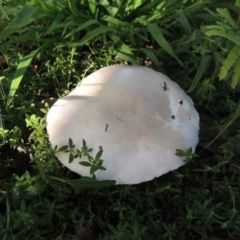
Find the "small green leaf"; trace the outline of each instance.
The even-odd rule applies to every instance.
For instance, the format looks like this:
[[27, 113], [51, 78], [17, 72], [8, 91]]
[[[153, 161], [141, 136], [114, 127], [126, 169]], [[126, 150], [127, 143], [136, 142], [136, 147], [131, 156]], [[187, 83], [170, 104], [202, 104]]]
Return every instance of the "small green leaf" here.
[[184, 151], [180, 149], [176, 149], [176, 151], [175, 155], [180, 156], [185, 156], [185, 151]]
[[95, 160], [99, 160], [101, 158], [103, 151], [101, 150], [99, 151], [98, 152], [95, 157]]
[[99, 170], [106, 170], [106, 168], [102, 166], [99, 166]]
[[85, 154], [84, 155], [84, 156], [88, 156], [87, 157], [89, 161], [89, 162], [93, 162], [93, 160], [94, 160], [92, 156], [91, 156], [87, 153]]
[[28, 3], [24, 5], [18, 14], [7, 27], [2, 30], [0, 37], [0, 41], [5, 38], [6, 38], [11, 34], [23, 27], [34, 21], [34, 18], [31, 19], [31, 16], [36, 12], [38, 8], [32, 4], [30, 3]]
[[82, 158], [82, 154], [81, 151], [77, 150], [78, 157], [81, 158]]
[[86, 153], [92, 152], [93, 150], [94, 149], [91, 148], [87, 149]]
[[69, 155], [69, 163], [73, 162], [74, 158], [73, 154], [71, 152]]
[[67, 216], [65, 216], [59, 211], [55, 210], [54, 212], [58, 218], [59, 216], [60, 219], [64, 219], [65, 221], [66, 217]]
[[155, 192], [156, 193], [161, 193], [167, 190], [169, 188], [165, 187], [160, 187], [162, 188], [158, 188]]
[[70, 149], [73, 149], [75, 146], [73, 143], [72, 139], [70, 137], [69, 140], [68, 144]]
[[[68, 148], [68, 146], [66, 145], [64, 146], [63, 146], [60, 148], [56, 150], [60, 152], [65, 152]], [[55, 147], [57, 147], [56, 145]]]
[[91, 167], [93, 165], [91, 163], [84, 161], [79, 162], [80, 165], [88, 167]]
[[114, 233], [117, 234], [117, 231], [114, 227], [114, 226], [108, 223], [107, 224], [108, 228]]
[[90, 175], [91, 175], [98, 170], [98, 169], [96, 165], [92, 165], [90, 169]]
[[38, 182], [34, 184], [29, 186], [23, 191], [26, 196], [32, 199], [34, 196], [38, 196], [42, 193], [43, 193], [46, 188], [46, 184], [42, 182]]
[[82, 142], [83, 148], [87, 148], [86, 141], [85, 142], [84, 138]]

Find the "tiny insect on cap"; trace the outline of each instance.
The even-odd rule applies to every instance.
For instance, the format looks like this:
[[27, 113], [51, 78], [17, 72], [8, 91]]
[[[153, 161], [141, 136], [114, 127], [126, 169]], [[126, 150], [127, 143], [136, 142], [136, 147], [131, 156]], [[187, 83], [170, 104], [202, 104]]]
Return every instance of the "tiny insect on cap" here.
[[[183, 158], [175, 155], [177, 149], [185, 150], [191, 147], [194, 152], [198, 142], [199, 124], [199, 116], [190, 97], [174, 82], [164, 75], [151, 69], [144, 67], [120, 65], [102, 68], [83, 79], [81, 83], [68, 95], [58, 100], [49, 111], [47, 118], [47, 129], [52, 147], [68, 145], [69, 137], [73, 140], [76, 149], [82, 149], [82, 139], [86, 141], [88, 147], [93, 149], [92, 156], [94, 157], [101, 146], [102, 152], [103, 165], [106, 169], [105, 171], [99, 170], [95, 173], [97, 180], [115, 180], [117, 184], [134, 184], [147, 181], [178, 168], [184, 164]], [[80, 161], [89, 161], [84, 156], [69, 163], [69, 153], [59, 152], [56, 156], [65, 166], [83, 176], [90, 176], [89, 168], [79, 164]]]

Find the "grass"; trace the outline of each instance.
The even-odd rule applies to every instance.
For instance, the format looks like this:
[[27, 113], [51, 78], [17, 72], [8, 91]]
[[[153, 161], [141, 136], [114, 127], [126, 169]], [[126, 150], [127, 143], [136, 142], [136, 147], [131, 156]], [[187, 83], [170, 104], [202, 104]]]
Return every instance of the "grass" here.
[[[0, 82], [1, 111], [0, 134], [3, 140], [0, 149], [0, 238], [5, 240], [18, 239], [80, 239], [123, 240], [194, 239], [222, 240], [240, 238], [240, 130], [239, 119], [240, 113], [239, 90], [240, 64], [239, 57], [240, 37], [239, 32], [240, 6], [239, 1], [176, 1], [156, 0], [150, 1], [114, 0], [69, 1], [5, 0], [0, 7], [0, 67], [1, 71]], [[130, 64], [147, 66], [164, 73], [185, 89], [194, 101], [201, 118], [200, 140], [196, 156], [184, 167], [148, 182], [130, 186], [105, 186], [82, 178], [61, 166], [50, 147], [45, 128], [45, 119], [48, 108], [40, 101], [50, 102], [50, 98], [59, 98], [69, 93], [85, 76], [102, 67], [114, 64]]]

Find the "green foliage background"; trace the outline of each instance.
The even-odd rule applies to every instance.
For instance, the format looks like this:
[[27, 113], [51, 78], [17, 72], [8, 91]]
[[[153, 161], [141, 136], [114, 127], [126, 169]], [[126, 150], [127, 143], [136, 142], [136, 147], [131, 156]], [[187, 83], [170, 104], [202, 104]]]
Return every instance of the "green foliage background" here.
[[[240, 239], [240, 132], [239, 118], [240, 112], [239, 95], [240, 60], [239, 56], [240, 40], [240, 26], [239, 28], [240, 1], [188, 0], [91, 0], [87, 1], [65, 0], [54, 1], [50, 0], [7, 0], [0, 3], [0, 97], [1, 110], [0, 133], [2, 140], [0, 151], [0, 238], [5, 240], [12, 239], [112, 239], [142, 239], [146, 240], [163, 239]], [[144, 65], [166, 74], [188, 92], [194, 101], [201, 117], [200, 141], [197, 155], [185, 166], [152, 181], [132, 186], [111, 186], [103, 188], [107, 183], [97, 183], [89, 179], [82, 179], [61, 166], [57, 160], [47, 138], [45, 120], [47, 109], [40, 101], [50, 102], [49, 98], [59, 98], [69, 93], [85, 76], [102, 67], [114, 64], [123, 64]]]

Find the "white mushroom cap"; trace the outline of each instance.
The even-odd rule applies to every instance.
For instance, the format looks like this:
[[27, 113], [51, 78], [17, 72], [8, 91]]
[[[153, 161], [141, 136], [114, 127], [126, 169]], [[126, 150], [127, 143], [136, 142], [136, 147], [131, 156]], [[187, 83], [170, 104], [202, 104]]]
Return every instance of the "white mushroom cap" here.
[[[184, 164], [183, 158], [175, 155], [177, 149], [185, 150], [191, 147], [194, 153], [198, 141], [199, 123], [199, 116], [190, 97], [174, 82], [164, 75], [148, 68], [135, 66], [120, 65], [102, 68], [83, 79], [81, 83], [68, 95], [58, 100], [49, 111], [47, 118], [47, 129], [52, 147], [67, 145], [70, 137], [78, 150], [82, 148], [82, 139], [86, 141], [88, 147], [93, 149], [92, 156], [94, 157], [101, 146], [103, 150], [102, 159], [104, 160], [103, 165], [107, 170], [99, 170], [95, 173], [97, 180], [115, 180], [117, 184], [134, 184], [147, 181], [178, 168]], [[69, 162], [69, 153], [60, 152], [56, 155], [65, 166], [83, 176], [90, 176], [90, 168], [80, 165], [79, 161], [88, 161], [86, 157]]]

